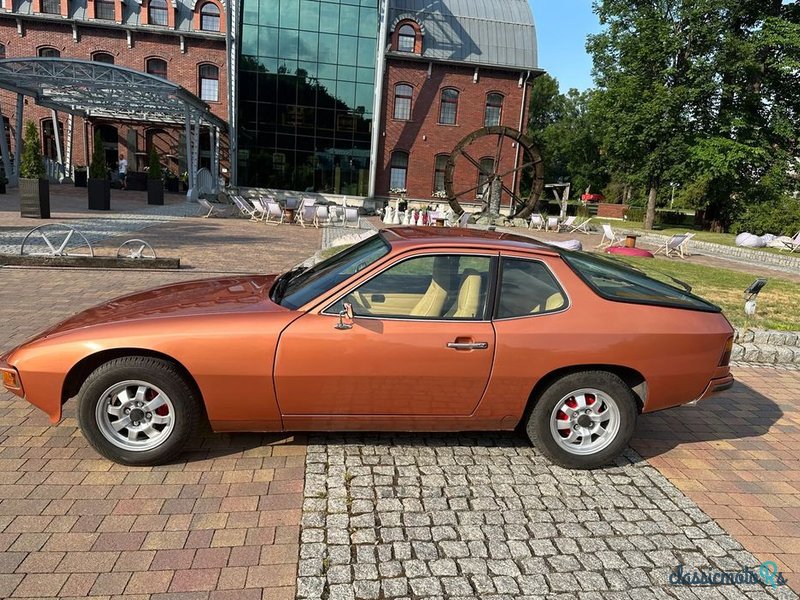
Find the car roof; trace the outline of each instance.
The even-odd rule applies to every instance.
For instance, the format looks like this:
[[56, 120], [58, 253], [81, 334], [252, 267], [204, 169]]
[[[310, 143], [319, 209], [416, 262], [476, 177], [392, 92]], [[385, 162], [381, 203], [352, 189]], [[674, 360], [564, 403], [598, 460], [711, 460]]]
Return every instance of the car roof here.
[[405, 250], [416, 246], [423, 247], [435, 246], [482, 247], [489, 247], [499, 250], [521, 250], [552, 255], [559, 255], [559, 249], [530, 237], [509, 233], [468, 228], [428, 227], [394, 227], [381, 230], [384, 239], [393, 247], [403, 246]]

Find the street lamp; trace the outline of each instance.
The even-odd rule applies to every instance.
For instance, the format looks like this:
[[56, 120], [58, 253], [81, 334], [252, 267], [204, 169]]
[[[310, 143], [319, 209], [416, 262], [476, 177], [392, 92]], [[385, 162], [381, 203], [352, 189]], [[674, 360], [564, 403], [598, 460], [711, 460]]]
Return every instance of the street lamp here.
[[675, 182], [671, 182], [670, 185], [672, 189], [671, 193], [670, 210], [671, 208], [672, 210], [674, 201], [675, 189], [680, 186], [680, 184]]

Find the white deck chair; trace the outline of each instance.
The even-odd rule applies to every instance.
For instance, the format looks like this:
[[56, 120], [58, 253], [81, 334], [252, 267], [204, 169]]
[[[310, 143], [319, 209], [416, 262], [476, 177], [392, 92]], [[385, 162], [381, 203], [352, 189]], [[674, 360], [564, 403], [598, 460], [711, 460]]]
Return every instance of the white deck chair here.
[[299, 223], [304, 227], [308, 225], [313, 225], [314, 227], [318, 227], [317, 212], [318, 207], [314, 204], [306, 204], [307, 200], [306, 200], [298, 211], [297, 211], [295, 219]]
[[284, 211], [278, 203], [274, 201], [267, 200], [265, 201], [266, 207], [266, 213], [264, 221], [266, 223], [280, 225], [284, 223]]
[[533, 229], [542, 230], [545, 225], [545, 220], [541, 214], [536, 213], [531, 215], [529, 223], [529, 229]]
[[796, 251], [800, 250], [800, 230], [793, 237], [790, 241], [784, 240], [783, 243], [785, 247], [780, 249], [780, 253], [781, 252], [788, 250], [790, 254]]
[[351, 226], [355, 228], [360, 228], [360, 216], [357, 208], [346, 207], [344, 210], [344, 214], [343, 225], [345, 227]]
[[569, 233], [573, 233], [574, 232], [587, 234], [591, 233], [588, 227], [591, 218], [587, 218], [580, 221], [576, 221], [570, 226]]
[[297, 198], [293, 197], [287, 197], [285, 200], [285, 208], [290, 209], [296, 210], [299, 206], [300, 202]]
[[428, 226], [436, 226], [436, 220], [444, 218], [446, 216], [442, 212], [438, 211], [428, 211]]
[[320, 226], [331, 225], [332, 221], [332, 213], [331, 209], [327, 206], [323, 205], [316, 206], [315, 224], [318, 228]]
[[558, 232], [560, 229], [559, 218], [555, 216], [551, 216], [547, 217], [546, 228], [544, 228], [548, 231], [553, 231]]
[[201, 218], [208, 218], [212, 216], [220, 216], [224, 212], [222, 208], [215, 206], [205, 199], [199, 197], [198, 203], [203, 209], [209, 211]]
[[266, 218], [267, 210], [266, 205], [264, 201], [260, 196], [255, 198], [248, 199], [253, 206], [256, 216], [257, 216], [257, 220], [262, 221]]
[[463, 228], [469, 227], [468, 226], [469, 219], [471, 215], [468, 211], [464, 211], [457, 219], [453, 226]]
[[232, 196], [234, 203], [240, 211], [243, 216], [248, 216], [252, 220], [258, 220], [258, 214], [252, 205], [246, 200], [240, 196]]
[[621, 236], [617, 235], [613, 230], [610, 225], [606, 224], [602, 225], [603, 232], [603, 236], [597, 248], [607, 248], [613, 246], [621, 245], [624, 240]]
[[673, 235], [665, 244], [657, 249], [653, 255], [662, 253], [667, 257], [677, 256], [684, 259], [688, 253], [686, 250], [686, 245], [690, 238], [695, 234], [687, 233]]
[[577, 219], [577, 216], [568, 216], [564, 221], [558, 224], [558, 231], [566, 230], [570, 230]]

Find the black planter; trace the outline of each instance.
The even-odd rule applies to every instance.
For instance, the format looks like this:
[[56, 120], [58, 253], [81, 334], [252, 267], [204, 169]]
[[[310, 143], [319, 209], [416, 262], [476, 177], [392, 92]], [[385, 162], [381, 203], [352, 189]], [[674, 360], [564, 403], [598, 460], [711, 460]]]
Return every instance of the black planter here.
[[164, 184], [166, 191], [172, 193], [178, 193], [179, 189], [179, 180], [176, 178], [166, 178]]
[[161, 180], [155, 179], [147, 179], [148, 205], [164, 205], [164, 189]]
[[110, 210], [110, 181], [106, 179], [96, 179], [88, 178], [88, 210]]
[[6, 192], [6, 182], [4, 177], [0, 175], [0, 194], [5, 194]]
[[126, 189], [134, 191], [144, 191], [149, 190], [149, 185], [147, 175], [145, 172], [129, 171], [126, 177]]
[[87, 187], [87, 183], [88, 173], [86, 170], [74, 170], [74, 187]]
[[35, 179], [19, 178], [20, 207], [20, 212], [22, 217], [46, 219], [50, 218], [49, 181], [46, 179]]

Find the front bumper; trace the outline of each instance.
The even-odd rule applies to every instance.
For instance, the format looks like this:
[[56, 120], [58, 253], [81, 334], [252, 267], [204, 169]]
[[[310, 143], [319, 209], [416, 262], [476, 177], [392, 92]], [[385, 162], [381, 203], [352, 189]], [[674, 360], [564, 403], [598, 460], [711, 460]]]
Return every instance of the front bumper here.
[[9, 355], [7, 354], [0, 357], [0, 375], [2, 375], [2, 382], [5, 389], [18, 396], [24, 399], [25, 395], [20, 375], [16, 368], [8, 364], [7, 359]]

